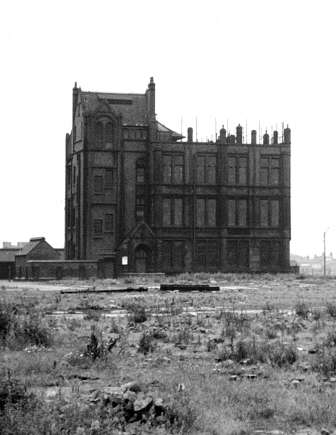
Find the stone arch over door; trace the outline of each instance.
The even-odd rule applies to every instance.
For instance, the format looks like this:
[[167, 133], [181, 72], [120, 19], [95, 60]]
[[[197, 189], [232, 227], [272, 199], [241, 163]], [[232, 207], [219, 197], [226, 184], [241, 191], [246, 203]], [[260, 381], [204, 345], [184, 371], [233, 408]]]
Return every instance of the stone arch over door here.
[[147, 246], [143, 244], [139, 244], [135, 249], [134, 254], [134, 264], [135, 272], [138, 273], [147, 273], [149, 270], [151, 263], [151, 257], [152, 253], [151, 249]]

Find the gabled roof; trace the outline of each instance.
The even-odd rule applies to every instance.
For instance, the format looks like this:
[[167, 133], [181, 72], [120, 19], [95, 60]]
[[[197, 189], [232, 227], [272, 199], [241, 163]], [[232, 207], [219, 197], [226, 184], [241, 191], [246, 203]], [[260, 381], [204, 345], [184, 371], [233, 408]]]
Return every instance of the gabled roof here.
[[45, 241], [45, 238], [43, 237], [39, 237], [35, 238], [31, 238], [30, 241], [15, 255], [22, 256], [26, 255], [29, 253], [37, 246], [43, 241]]
[[107, 104], [116, 115], [122, 114], [123, 123], [130, 124], [137, 124], [135, 123], [147, 124], [147, 102], [145, 94], [117, 93], [87, 92], [81, 90], [79, 96], [79, 101], [81, 104], [84, 112], [92, 112], [98, 109], [103, 100]]

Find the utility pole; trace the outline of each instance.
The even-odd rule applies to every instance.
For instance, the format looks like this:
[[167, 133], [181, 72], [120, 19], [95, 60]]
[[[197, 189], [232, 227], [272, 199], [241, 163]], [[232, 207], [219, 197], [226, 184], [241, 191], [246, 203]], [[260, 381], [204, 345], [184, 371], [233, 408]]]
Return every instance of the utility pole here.
[[326, 231], [324, 231], [323, 236], [323, 249], [323, 275], [325, 279], [326, 277]]

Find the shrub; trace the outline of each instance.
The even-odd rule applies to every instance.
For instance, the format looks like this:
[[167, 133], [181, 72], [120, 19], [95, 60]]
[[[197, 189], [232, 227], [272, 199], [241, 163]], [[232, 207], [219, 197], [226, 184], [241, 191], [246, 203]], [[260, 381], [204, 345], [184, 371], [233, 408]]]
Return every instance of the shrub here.
[[142, 323], [146, 321], [147, 317], [145, 307], [141, 304], [137, 302], [133, 302], [127, 303], [129, 302], [123, 302], [122, 306], [130, 313], [129, 316], [129, 321], [135, 323]]
[[329, 330], [323, 344], [327, 347], [332, 347], [336, 346], [336, 330]]
[[23, 403], [27, 401], [28, 397], [24, 385], [20, 383], [15, 379], [11, 379], [10, 374], [6, 379], [0, 380], [0, 410], [4, 410], [5, 406], [11, 404]]
[[297, 316], [302, 318], [307, 320], [310, 310], [307, 304], [303, 301], [298, 301], [295, 306], [294, 309]]
[[138, 351], [146, 355], [147, 353], [152, 352], [155, 350], [155, 340], [152, 334], [153, 333], [144, 332], [141, 336], [139, 343]]
[[336, 318], [336, 304], [331, 302], [327, 302], [326, 307], [326, 311], [329, 316], [333, 318]]
[[21, 308], [21, 312], [11, 303], [0, 301], [0, 339], [3, 345], [13, 348], [24, 347], [28, 345], [45, 346], [45, 347], [50, 346], [52, 342], [52, 338], [47, 327], [36, 309], [32, 307], [27, 307]]

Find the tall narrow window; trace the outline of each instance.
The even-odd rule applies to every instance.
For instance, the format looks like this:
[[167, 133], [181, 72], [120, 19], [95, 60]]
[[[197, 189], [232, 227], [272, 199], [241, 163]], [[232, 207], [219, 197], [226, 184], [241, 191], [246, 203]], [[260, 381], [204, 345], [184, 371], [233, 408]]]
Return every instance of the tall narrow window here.
[[206, 165], [206, 183], [209, 184], [215, 184], [216, 182], [216, 157], [214, 156], [207, 156]]
[[103, 176], [97, 175], [95, 176], [94, 177], [94, 192], [97, 193], [103, 193]]
[[197, 179], [197, 183], [202, 184], [216, 184], [216, 157], [211, 155], [198, 155], [196, 161]]
[[143, 196], [137, 196], [136, 199], [136, 221], [143, 221], [145, 217], [145, 201]]
[[260, 226], [265, 227], [269, 226], [269, 213], [268, 200], [260, 200]]
[[139, 159], [136, 163], [136, 182], [137, 184], [141, 184], [145, 183], [145, 162], [143, 159]]
[[247, 183], [247, 157], [239, 157], [238, 160], [239, 165], [238, 168], [238, 184], [241, 185], [246, 185]]
[[214, 199], [208, 199], [207, 202], [207, 225], [211, 227], [215, 227], [216, 225], [216, 200]]
[[228, 183], [234, 185], [234, 184], [241, 185], [246, 185], [248, 182], [248, 161], [247, 156], [237, 155], [229, 156], [228, 161]]
[[230, 199], [228, 202], [228, 226], [235, 226], [246, 227], [248, 224], [248, 219], [247, 200], [245, 199]]
[[277, 156], [262, 156], [260, 159], [260, 185], [279, 185], [280, 181], [280, 158]]
[[162, 217], [162, 221], [164, 226], [183, 226], [183, 198], [164, 198], [163, 201]]
[[163, 183], [171, 183], [172, 175], [172, 160], [171, 156], [166, 155], [164, 156], [163, 157]]
[[97, 143], [98, 145], [102, 145], [104, 137], [103, 126], [102, 121], [101, 123], [100, 121], [96, 123], [96, 137]]
[[236, 158], [234, 157], [229, 157], [228, 160], [228, 183], [232, 185], [236, 184]]
[[182, 184], [184, 176], [184, 159], [183, 155], [175, 154], [170, 154], [168, 155], [163, 155], [163, 183], [170, 184]]
[[183, 163], [183, 156], [181, 155], [177, 155], [179, 156], [174, 156], [174, 161], [173, 159], [174, 164], [173, 169], [173, 183], [178, 184], [182, 184], [183, 182], [183, 168], [184, 170]]
[[197, 218], [196, 219], [197, 223], [197, 227], [203, 227], [205, 224], [205, 201], [202, 197], [201, 199], [197, 199], [196, 204], [197, 208], [196, 213]]
[[278, 227], [279, 225], [279, 200], [271, 200], [271, 217], [270, 215], [271, 225], [273, 227]]
[[102, 234], [103, 228], [103, 220], [101, 219], [95, 219], [94, 222], [94, 234], [99, 235], [97, 234]]
[[178, 226], [182, 226], [183, 216], [183, 202], [181, 198], [177, 198], [179, 199], [174, 199], [174, 225]]
[[106, 142], [112, 142], [113, 138], [113, 126], [111, 122], [108, 122], [105, 126], [105, 138]]
[[164, 198], [163, 201], [163, 211], [162, 209], [163, 214], [162, 218], [163, 224], [163, 226], [167, 226], [171, 225], [171, 202], [169, 198]]
[[107, 189], [111, 189], [113, 186], [113, 169], [105, 169], [105, 188]]
[[113, 232], [113, 214], [109, 213], [110, 214], [105, 214], [105, 232]]

